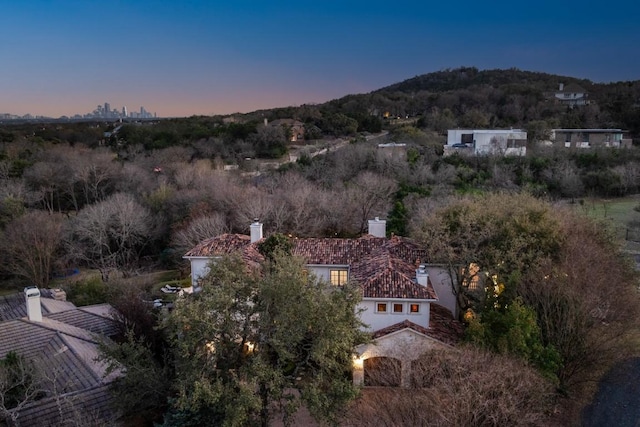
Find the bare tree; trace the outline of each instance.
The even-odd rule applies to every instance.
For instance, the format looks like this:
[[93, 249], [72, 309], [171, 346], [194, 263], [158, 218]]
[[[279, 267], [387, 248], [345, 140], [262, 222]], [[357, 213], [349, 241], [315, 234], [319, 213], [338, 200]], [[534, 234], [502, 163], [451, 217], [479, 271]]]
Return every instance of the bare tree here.
[[51, 214], [41, 211], [34, 211], [26, 214], [10, 222], [2, 236], [2, 245], [6, 255], [6, 271], [28, 279], [32, 283], [40, 287], [47, 287], [51, 277], [53, 266], [57, 259], [62, 245], [62, 227], [64, 220], [60, 214]]
[[394, 180], [369, 172], [362, 172], [353, 180], [347, 184], [346, 190], [343, 201], [352, 208], [354, 219], [359, 227], [359, 232], [362, 233], [367, 229], [367, 221], [374, 216], [383, 216], [388, 212], [391, 202], [391, 198], [397, 189], [397, 185]]
[[85, 208], [73, 219], [68, 243], [73, 255], [78, 259], [84, 261], [101, 272], [103, 281], [108, 281], [111, 273], [116, 270], [121, 270], [124, 275], [129, 275], [137, 265], [141, 251], [154, 237], [154, 220], [149, 210], [142, 206], [130, 194], [118, 193], [103, 201]]
[[178, 252], [179, 254], [183, 254], [203, 240], [229, 231], [224, 215], [220, 213], [212, 213], [195, 218], [185, 226], [175, 231], [171, 239], [172, 245]]
[[[349, 410], [345, 420], [347, 425], [370, 426], [496, 426], [500, 425], [519, 426], [546, 425], [548, 421], [547, 414], [552, 407], [553, 385], [520, 360], [471, 348], [436, 350], [426, 353], [411, 364], [412, 382], [410, 388], [387, 387], [365, 388], [361, 396]], [[379, 370], [373, 375], [387, 375], [387, 371]]]
[[19, 426], [19, 420], [20, 410], [43, 395], [46, 390], [42, 381], [42, 377], [35, 364], [28, 361], [14, 352], [9, 352], [4, 359], [0, 359], [0, 415], [2, 419], [9, 420], [14, 426]]

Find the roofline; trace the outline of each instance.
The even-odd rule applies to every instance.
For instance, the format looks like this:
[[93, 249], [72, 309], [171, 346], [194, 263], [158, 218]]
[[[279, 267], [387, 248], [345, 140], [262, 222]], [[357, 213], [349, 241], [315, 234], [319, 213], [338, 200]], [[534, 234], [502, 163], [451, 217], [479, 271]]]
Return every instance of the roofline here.
[[223, 255], [219, 255], [203, 256], [188, 256], [186, 255], [181, 258], [190, 260], [193, 259], [211, 259], [222, 258]]
[[330, 267], [345, 268], [350, 269], [350, 264], [305, 264], [306, 267]]
[[414, 298], [409, 298], [387, 297], [364, 297], [363, 295], [362, 299], [363, 301], [365, 300], [369, 301], [370, 300], [388, 300], [409, 301], [413, 301], [434, 302], [439, 302], [439, 299]]
[[[414, 329], [409, 326], [403, 328], [396, 331], [391, 332], [375, 339], [371, 342], [375, 345], [377, 345], [376, 341], [380, 339], [380, 338], [384, 338], [389, 337], [404, 331], [408, 329], [413, 332], [427, 338], [449, 347], [456, 347], [453, 345], [447, 343], [429, 335], [424, 334], [421, 332]], [[368, 344], [363, 344], [360, 346], [365, 346]], [[393, 324], [388, 327], [394, 326]], [[430, 327], [425, 329], [431, 329]], [[374, 333], [378, 331], [373, 331]]]
[[[58, 332], [58, 335], [65, 344], [68, 349], [76, 356], [78, 360], [80, 360], [98, 383], [103, 383], [103, 379], [101, 375], [94, 371], [93, 366], [88, 363], [83, 356], [79, 354], [66, 338], [64, 333]], [[99, 344], [97, 340], [94, 344], [96, 345], [96, 351]], [[73, 337], [80, 340], [82, 338]], [[99, 349], [97, 352], [99, 353]]]
[[565, 132], [590, 132], [595, 133], [600, 132], [605, 133], [613, 132], [620, 133], [629, 132], [626, 130], [615, 128], [611, 128], [607, 129], [603, 128], [559, 128], [557, 129], [551, 129], [551, 131], [558, 132], [558, 131]]

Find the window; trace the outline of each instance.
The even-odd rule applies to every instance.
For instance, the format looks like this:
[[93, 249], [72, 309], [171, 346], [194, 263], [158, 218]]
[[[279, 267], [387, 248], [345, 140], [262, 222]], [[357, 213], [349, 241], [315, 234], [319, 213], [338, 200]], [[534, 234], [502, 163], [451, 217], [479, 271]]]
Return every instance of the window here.
[[379, 313], [386, 313], [387, 311], [387, 303], [376, 303], [376, 312]]
[[394, 303], [393, 306], [393, 313], [403, 313], [403, 304], [401, 303]]
[[420, 312], [420, 304], [416, 303], [412, 304], [410, 304], [410, 313], [415, 314]]
[[460, 142], [462, 143], [469, 144], [473, 143], [473, 134], [461, 134]]
[[347, 283], [347, 270], [331, 270], [330, 273], [330, 283], [333, 285], [343, 285]]

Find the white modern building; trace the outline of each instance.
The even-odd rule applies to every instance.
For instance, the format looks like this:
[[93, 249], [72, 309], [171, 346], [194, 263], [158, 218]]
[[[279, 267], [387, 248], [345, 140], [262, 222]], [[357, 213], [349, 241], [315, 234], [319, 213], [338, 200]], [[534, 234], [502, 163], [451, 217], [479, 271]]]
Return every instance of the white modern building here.
[[447, 145], [445, 147], [445, 154], [451, 154], [454, 152], [458, 152], [477, 155], [498, 155], [521, 156], [526, 155], [527, 132], [520, 129], [448, 129]]

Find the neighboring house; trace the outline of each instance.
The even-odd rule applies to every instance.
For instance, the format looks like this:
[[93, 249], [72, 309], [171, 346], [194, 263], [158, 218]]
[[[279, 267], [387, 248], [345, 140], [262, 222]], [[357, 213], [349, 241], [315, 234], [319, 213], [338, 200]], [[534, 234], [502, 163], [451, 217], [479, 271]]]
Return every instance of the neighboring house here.
[[573, 148], [611, 147], [613, 148], [628, 147], [632, 146], [632, 140], [624, 138], [625, 131], [621, 129], [551, 129], [551, 143], [556, 146], [560, 147]]
[[561, 82], [557, 91], [553, 93], [553, 99], [557, 102], [561, 104], [566, 105], [570, 107], [587, 105], [591, 102], [588, 99], [588, 94], [586, 90], [576, 84], [569, 84], [565, 86]]
[[[292, 238], [292, 253], [305, 259], [307, 269], [319, 278], [337, 286], [350, 281], [356, 282], [362, 289], [362, 299], [358, 308], [363, 310], [361, 318], [375, 338], [375, 342], [357, 349], [359, 357], [354, 361], [354, 382], [373, 386], [374, 382], [366, 383], [364, 374], [366, 361], [375, 358], [389, 358], [398, 364], [398, 384], [408, 385], [406, 374], [411, 362], [428, 348], [449, 346], [456, 342], [461, 332], [461, 326], [454, 318], [456, 307], [449, 276], [444, 268], [424, 264], [427, 254], [417, 245], [408, 239], [396, 236], [386, 238], [386, 222], [377, 218], [369, 221], [369, 234], [354, 239], [336, 238]], [[257, 244], [262, 238], [262, 224], [257, 221], [250, 226], [250, 235], [225, 234], [205, 240], [189, 251], [184, 257], [191, 262], [192, 286], [198, 291], [200, 278], [207, 274], [209, 262], [226, 254], [239, 253], [248, 264], [256, 265], [264, 259], [257, 249]]]
[[449, 129], [444, 154], [447, 155], [457, 152], [479, 155], [507, 155], [522, 156], [526, 155], [527, 132], [523, 130], [519, 129]]
[[388, 143], [382, 143], [378, 144], [378, 152], [383, 154], [385, 157], [396, 160], [406, 160], [407, 154], [407, 145], [404, 143], [399, 143], [392, 142]]
[[0, 358], [4, 359], [11, 351], [37, 367], [34, 377], [40, 381], [41, 392], [39, 398], [12, 412], [21, 426], [47, 426], [60, 425], [64, 422], [76, 422], [80, 425], [97, 419], [111, 424], [116, 417], [111, 407], [112, 398], [107, 385], [114, 377], [115, 373], [105, 378], [106, 365], [95, 360], [99, 356], [98, 341], [116, 335], [118, 331], [115, 321], [111, 318], [112, 308], [107, 304], [78, 307], [60, 298], [60, 293], [56, 293], [57, 299], [42, 297], [39, 288], [29, 286], [22, 294], [0, 297]]
[[290, 132], [289, 137], [289, 141], [294, 142], [304, 140], [305, 126], [303, 122], [293, 119], [279, 119], [269, 122], [265, 118], [265, 124], [274, 127], [283, 127]]

